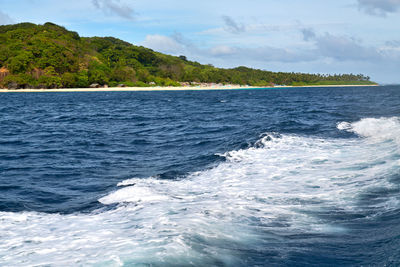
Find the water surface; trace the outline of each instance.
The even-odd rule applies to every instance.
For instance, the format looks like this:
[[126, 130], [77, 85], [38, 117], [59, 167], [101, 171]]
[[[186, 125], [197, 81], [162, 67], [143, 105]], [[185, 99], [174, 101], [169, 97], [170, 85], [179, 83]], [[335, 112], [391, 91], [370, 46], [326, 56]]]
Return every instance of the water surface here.
[[42, 93], [3, 93], [0, 98], [0, 266], [88, 265], [101, 266], [209, 266], [316, 265], [400, 265], [400, 86], [381, 87], [305, 88], [223, 91], [106, 92]]

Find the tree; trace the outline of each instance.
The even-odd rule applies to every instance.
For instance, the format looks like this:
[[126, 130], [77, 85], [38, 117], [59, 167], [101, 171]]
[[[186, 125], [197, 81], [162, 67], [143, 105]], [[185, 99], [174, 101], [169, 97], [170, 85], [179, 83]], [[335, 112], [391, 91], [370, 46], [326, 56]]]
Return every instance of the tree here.
[[58, 88], [62, 87], [62, 84], [61, 79], [56, 72], [54, 68], [55, 67], [49, 66], [44, 71], [44, 75], [40, 76], [38, 80], [39, 83], [47, 88]]
[[77, 85], [77, 75], [72, 74], [74, 73], [67, 73], [69, 72], [62, 74], [61, 79], [62, 87], [66, 88], [70, 88], [78, 86]]
[[21, 51], [17, 56], [9, 58], [8, 63], [8, 69], [14, 74], [26, 72], [28, 69], [30, 62], [32, 62], [33, 56], [31, 52], [25, 51]]
[[81, 88], [89, 87], [90, 83], [89, 82], [88, 75], [88, 71], [84, 70], [82, 70], [76, 74], [76, 87]]
[[110, 69], [104, 64], [102, 64], [96, 61], [92, 61], [89, 66], [88, 75], [89, 83], [98, 83], [102, 85], [107, 84], [109, 83]]
[[137, 80], [136, 77], [136, 73], [134, 69], [130, 67], [128, 67], [118, 66], [112, 70], [111, 76], [111, 80], [118, 82], [130, 81], [133, 82]]

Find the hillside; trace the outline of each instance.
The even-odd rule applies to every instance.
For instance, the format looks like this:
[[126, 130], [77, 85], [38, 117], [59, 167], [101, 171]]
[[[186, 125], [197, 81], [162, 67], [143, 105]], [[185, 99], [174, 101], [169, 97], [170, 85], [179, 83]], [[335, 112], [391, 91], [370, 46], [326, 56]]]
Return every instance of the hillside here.
[[94, 37], [88, 38], [80, 37], [78, 33], [69, 31], [63, 27], [48, 22], [43, 25], [37, 25], [30, 23], [0, 26], [0, 88], [72, 88], [87, 87], [95, 83], [102, 85], [115, 86], [122, 84], [129, 86], [147, 86], [151, 85], [170, 86], [178, 86], [181, 82], [192, 83], [220, 83], [259, 86], [265, 86], [277, 84], [282, 85], [357, 84], [375, 84], [363, 75], [344, 74], [340, 75], [329, 75], [275, 72], [265, 71], [241, 67], [230, 69], [215, 68], [211, 65], [205, 65], [187, 60], [185, 56], [176, 57], [159, 53], [147, 48], [134, 45], [112, 37]]

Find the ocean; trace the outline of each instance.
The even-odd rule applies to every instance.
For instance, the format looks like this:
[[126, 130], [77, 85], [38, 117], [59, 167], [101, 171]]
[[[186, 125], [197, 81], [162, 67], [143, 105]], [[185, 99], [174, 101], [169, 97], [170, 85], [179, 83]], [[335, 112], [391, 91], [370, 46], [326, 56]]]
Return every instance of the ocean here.
[[0, 266], [400, 266], [400, 86], [367, 87], [293, 88], [206, 91], [30, 93], [1, 93], [0, 99]]

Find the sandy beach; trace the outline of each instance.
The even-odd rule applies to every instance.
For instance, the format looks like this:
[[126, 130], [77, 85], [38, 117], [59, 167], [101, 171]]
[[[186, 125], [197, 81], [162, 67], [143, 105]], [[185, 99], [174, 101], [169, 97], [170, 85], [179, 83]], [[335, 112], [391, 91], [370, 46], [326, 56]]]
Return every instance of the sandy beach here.
[[0, 93], [3, 92], [96, 92], [129, 91], [186, 91], [209, 90], [232, 90], [255, 89], [277, 89], [281, 88], [312, 87], [357, 87], [376, 86], [380, 85], [311, 85], [309, 86], [284, 86], [266, 87], [244, 86], [240, 87], [236, 86], [221, 86], [199, 87], [120, 87], [98, 88], [71, 88], [49, 89], [0, 89]]
[[240, 87], [218, 86], [214, 86], [212, 87], [120, 87], [98, 88], [71, 88], [49, 89], [0, 89], [0, 92], [98, 92], [105, 91], [103, 92], [118, 91], [176, 91], [199, 90], [225, 90], [242, 89], [261, 88], [259, 87]]

